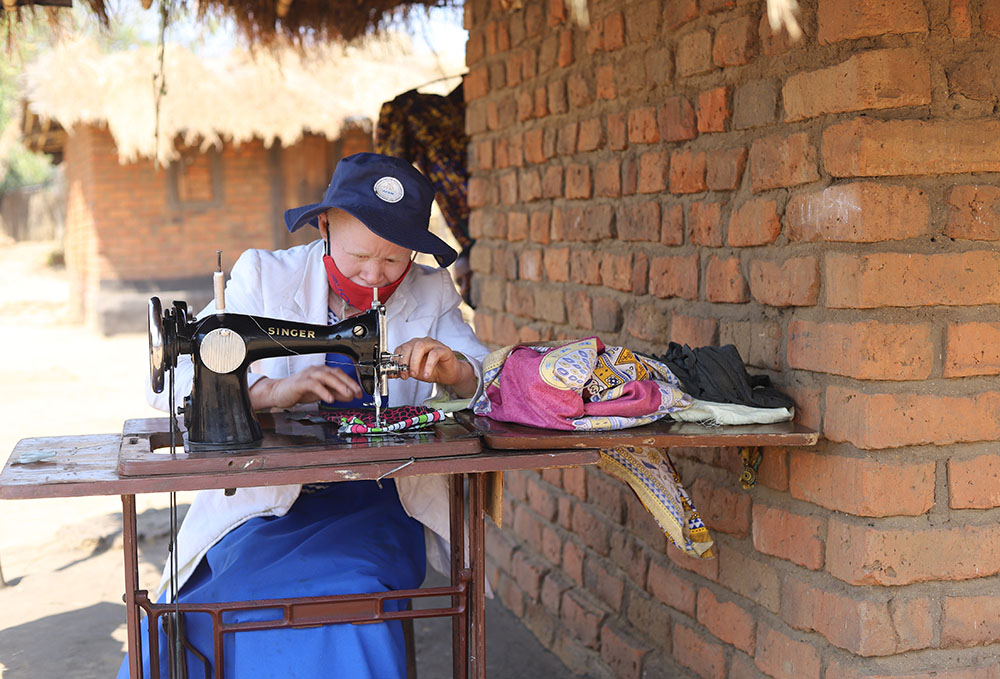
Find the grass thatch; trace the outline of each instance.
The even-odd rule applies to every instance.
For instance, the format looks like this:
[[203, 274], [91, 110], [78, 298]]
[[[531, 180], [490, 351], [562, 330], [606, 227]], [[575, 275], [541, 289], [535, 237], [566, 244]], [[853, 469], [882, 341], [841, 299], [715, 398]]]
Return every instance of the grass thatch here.
[[[156, 142], [156, 114], [153, 77], [159, 70], [156, 48], [142, 48], [102, 55], [93, 42], [82, 40], [64, 44], [40, 57], [26, 69], [26, 98], [31, 114], [58, 122], [67, 131], [76, 123], [105, 124], [114, 138], [122, 163], [155, 156], [164, 164], [178, 157], [175, 142], [207, 148], [225, 141], [237, 144], [259, 138], [266, 144], [292, 145], [307, 131], [336, 140], [345, 125], [363, 119], [374, 120], [382, 103], [440, 76], [463, 72], [460, 54], [444, 60], [413, 55], [406, 36], [393, 36], [352, 47], [325, 45], [306, 50], [287, 48], [252, 52], [237, 52], [209, 60], [176, 45], [168, 45], [164, 56], [166, 92], [160, 103], [158, 149]], [[456, 81], [440, 84], [445, 89], [455, 86]]]

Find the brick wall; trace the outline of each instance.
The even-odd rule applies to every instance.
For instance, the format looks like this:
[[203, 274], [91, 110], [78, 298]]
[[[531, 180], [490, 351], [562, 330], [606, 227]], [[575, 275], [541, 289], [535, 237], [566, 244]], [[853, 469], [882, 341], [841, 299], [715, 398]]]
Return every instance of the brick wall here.
[[332, 141], [309, 134], [292, 147], [267, 149], [260, 140], [204, 154], [192, 149], [170, 168], [155, 167], [150, 159], [121, 165], [112, 136], [105, 128], [88, 125], [75, 127], [69, 137], [66, 154], [68, 195], [66, 241], [67, 265], [82, 318], [106, 332], [145, 330], [145, 304], [151, 294], [166, 294], [171, 299], [185, 299], [198, 308], [211, 296], [211, 273], [216, 268], [216, 250], [223, 250], [226, 271], [245, 249], [285, 247], [316, 238], [315, 229], [289, 236], [280, 218], [284, 209], [320, 199], [339, 157], [372, 148], [371, 134], [365, 128], [350, 128], [340, 140]]
[[736, 450], [673, 450], [672, 455], [718, 543], [719, 559], [700, 563], [671, 548], [630, 490], [593, 468], [507, 475], [505, 529], [489, 531], [490, 575], [502, 599], [570, 668], [593, 676], [812, 679], [883, 677], [974, 679], [1000, 676], [1000, 304], [1000, 123], [996, 116], [1000, 63], [1000, 4], [973, 0], [810, 0], [801, 3], [802, 42], [771, 33], [762, 3], [743, 0], [590, 1], [590, 28], [571, 26], [562, 0], [467, 0], [467, 110], [477, 331], [491, 345], [598, 334], [607, 342], [657, 353], [671, 340], [695, 345], [734, 343], [755, 372], [765, 372], [798, 400], [798, 419], [826, 436], [815, 449], [767, 449], [756, 489], [740, 490]]

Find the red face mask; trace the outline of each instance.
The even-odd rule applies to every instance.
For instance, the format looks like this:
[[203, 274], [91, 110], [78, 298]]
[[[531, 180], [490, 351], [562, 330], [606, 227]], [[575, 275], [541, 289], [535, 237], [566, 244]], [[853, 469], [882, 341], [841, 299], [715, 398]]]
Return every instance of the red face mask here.
[[[335, 293], [349, 304], [359, 310], [366, 311], [371, 308], [374, 296], [372, 287], [364, 286], [354, 282], [340, 272], [331, 256], [327, 254], [323, 256], [323, 261], [331, 288]], [[384, 305], [406, 276], [412, 265], [412, 258], [403, 273], [397, 280], [384, 286], [378, 288], [379, 300]]]

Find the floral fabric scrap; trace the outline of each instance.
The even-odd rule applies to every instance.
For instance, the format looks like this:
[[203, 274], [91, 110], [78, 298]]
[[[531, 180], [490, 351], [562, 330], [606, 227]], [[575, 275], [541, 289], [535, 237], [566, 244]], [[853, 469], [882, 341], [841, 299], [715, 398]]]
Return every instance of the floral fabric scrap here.
[[672, 462], [665, 451], [653, 447], [637, 446], [620, 446], [600, 451], [600, 468], [629, 485], [669, 539], [679, 548], [690, 556], [697, 558], [715, 558], [714, 541], [683, 486]]
[[338, 434], [350, 434], [373, 435], [425, 428], [446, 418], [444, 411], [420, 406], [401, 406], [384, 409], [382, 413], [385, 426], [375, 426], [375, 411], [365, 409], [350, 409], [334, 410], [324, 413], [324, 418], [333, 423], [339, 423]]
[[683, 392], [679, 381], [663, 363], [634, 353], [623, 347], [605, 347], [599, 338], [593, 337], [580, 340], [509, 346], [489, 354], [483, 365], [484, 392], [473, 406], [474, 413], [496, 420], [560, 430], [614, 430], [647, 424], [690, 406], [692, 398]]

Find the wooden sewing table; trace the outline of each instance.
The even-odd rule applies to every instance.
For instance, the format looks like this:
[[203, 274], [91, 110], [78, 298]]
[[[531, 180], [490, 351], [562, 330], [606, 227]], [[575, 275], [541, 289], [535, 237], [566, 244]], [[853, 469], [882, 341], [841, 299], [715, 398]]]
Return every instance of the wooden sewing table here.
[[[793, 423], [715, 427], [663, 421], [632, 429], [607, 432], [552, 431], [501, 423], [461, 413], [456, 422], [438, 423], [433, 432], [373, 440], [356, 437], [346, 440], [330, 433], [329, 425], [309, 425], [280, 414], [260, 416], [266, 439], [261, 449], [186, 455], [181, 447], [170, 456], [167, 418], [128, 420], [121, 434], [28, 438], [18, 443], [0, 475], [0, 499], [69, 497], [118, 494], [122, 498], [126, 612], [130, 678], [142, 677], [140, 620], [142, 610], [152, 619], [151, 630], [174, 611], [208, 613], [214, 622], [215, 679], [223, 678], [223, 634], [241, 631], [427, 617], [452, 617], [453, 676], [485, 679], [485, 520], [487, 504], [499, 508], [503, 471], [565, 467], [598, 463], [599, 449], [616, 445], [647, 445], [661, 447], [738, 447], [750, 452], [761, 446], [795, 446], [816, 444], [817, 433]], [[146, 590], [139, 590], [135, 494], [393, 478], [430, 474], [450, 475], [451, 582], [448, 586], [389, 592], [212, 604], [157, 604], [150, 601]], [[416, 610], [384, 611], [385, 600], [448, 596], [452, 606]], [[252, 609], [280, 610], [280, 617], [262, 622], [226, 622], [222, 613]], [[468, 556], [463, 554], [466, 477], [468, 481]], [[158, 634], [148, 634], [150, 657], [158, 657]], [[26, 455], [44, 457], [37, 462], [19, 462]], [[159, 677], [158, 663], [152, 663], [152, 679]], [[745, 469], [754, 457], [744, 452]]]

